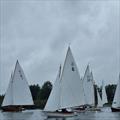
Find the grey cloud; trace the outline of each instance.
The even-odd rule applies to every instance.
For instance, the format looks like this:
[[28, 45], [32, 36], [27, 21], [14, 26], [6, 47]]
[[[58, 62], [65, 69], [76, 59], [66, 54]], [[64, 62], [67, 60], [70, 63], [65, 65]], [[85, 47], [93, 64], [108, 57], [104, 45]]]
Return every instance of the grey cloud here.
[[120, 44], [119, 29], [120, 19], [119, 10], [118, 10], [120, 6], [116, 0], [112, 1], [82, 1], [75, 0], [74, 2], [65, 0], [61, 1], [26, 1], [22, 1], [20, 2], [16, 1], [9, 2], [7, 1], [3, 2], [1, 18], [1, 41], [0, 50], [1, 48], [0, 59], [1, 68], [0, 75], [0, 85], [1, 93], [4, 93], [8, 83], [11, 72], [14, 68], [15, 63], [18, 58], [20, 61], [20, 63], [23, 68], [28, 79], [29, 84], [38, 84], [42, 85], [44, 81], [49, 80], [54, 81], [57, 73], [58, 68], [60, 63], [63, 63], [66, 51], [69, 43], [71, 43], [71, 48], [79, 69], [81, 77], [83, 76], [86, 66], [90, 62], [94, 75], [97, 84], [101, 85], [101, 80], [105, 79], [105, 83], [115, 83], [118, 78], [118, 73], [120, 70], [119, 55], [120, 57]]

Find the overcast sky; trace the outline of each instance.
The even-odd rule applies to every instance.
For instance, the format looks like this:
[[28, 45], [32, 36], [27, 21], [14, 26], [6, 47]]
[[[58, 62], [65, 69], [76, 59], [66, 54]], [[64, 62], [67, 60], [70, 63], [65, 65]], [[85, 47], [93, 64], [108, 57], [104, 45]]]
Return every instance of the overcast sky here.
[[26, 75], [29, 84], [37, 84], [37, 83], [41, 86], [45, 81], [49, 80], [53, 82], [55, 80], [60, 63], [63, 63], [68, 45], [71, 43], [71, 49], [79, 69], [80, 74], [81, 78], [84, 74], [87, 64], [90, 63], [90, 66], [93, 72], [94, 78], [97, 84], [101, 86], [101, 81], [104, 80], [106, 84], [116, 83], [118, 79], [118, 75], [120, 71], [120, 14], [119, 10], [120, 8], [120, 4], [119, 0], [55, 0], [1, 0], [0, 12], [0, 93], [4, 93], [8, 85], [11, 73], [14, 69], [15, 64], [17, 59], [18, 59]]

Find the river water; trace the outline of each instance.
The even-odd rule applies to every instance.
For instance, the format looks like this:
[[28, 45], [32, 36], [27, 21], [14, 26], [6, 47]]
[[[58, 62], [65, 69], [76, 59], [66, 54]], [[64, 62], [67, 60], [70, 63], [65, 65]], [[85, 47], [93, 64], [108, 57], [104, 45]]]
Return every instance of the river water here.
[[0, 120], [120, 120], [120, 112], [118, 113], [113, 113], [109, 110], [111, 109], [109, 108], [102, 110], [102, 112], [91, 112], [79, 113], [78, 116], [73, 117], [69, 118], [49, 118], [49, 119], [45, 116], [46, 115], [42, 113], [41, 110], [31, 110], [22, 112], [14, 113], [10, 113], [0, 112]]

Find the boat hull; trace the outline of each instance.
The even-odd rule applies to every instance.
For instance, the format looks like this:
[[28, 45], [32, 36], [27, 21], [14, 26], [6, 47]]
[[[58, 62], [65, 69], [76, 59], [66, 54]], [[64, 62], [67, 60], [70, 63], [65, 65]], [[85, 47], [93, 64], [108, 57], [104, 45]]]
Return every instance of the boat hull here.
[[23, 108], [19, 106], [9, 106], [5, 107], [2, 107], [2, 111], [5, 112], [19, 112], [23, 110]]
[[115, 108], [111, 107], [112, 112], [120, 112], [120, 106], [119, 108]]
[[99, 108], [87, 108], [86, 111], [101, 111], [101, 109]]
[[75, 107], [77, 108], [73, 108], [73, 111], [78, 113], [85, 112], [86, 111], [85, 107]]
[[44, 112], [48, 118], [59, 118], [72, 117], [76, 116], [77, 114], [73, 112], [64, 112], [66, 113], [62, 112], [56, 112], [44, 111]]

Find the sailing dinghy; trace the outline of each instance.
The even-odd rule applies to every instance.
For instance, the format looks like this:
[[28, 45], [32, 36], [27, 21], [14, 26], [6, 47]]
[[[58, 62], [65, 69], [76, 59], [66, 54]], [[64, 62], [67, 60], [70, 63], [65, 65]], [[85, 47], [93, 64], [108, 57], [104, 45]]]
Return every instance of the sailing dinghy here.
[[89, 63], [87, 66], [83, 80], [83, 85], [84, 91], [85, 101], [86, 111], [100, 111], [100, 107], [99, 109], [96, 105], [95, 107], [95, 90], [94, 85], [95, 85], [92, 71], [90, 69]]
[[30, 91], [29, 86], [26, 79], [25, 75], [18, 61], [19, 60], [17, 60], [15, 68], [13, 75], [11, 75], [10, 81], [8, 87], [7, 91], [6, 91], [4, 99], [3, 98], [2, 109], [3, 111], [12, 112], [14, 112], [21, 111], [27, 107], [33, 106], [34, 105], [33, 103], [32, 96]]
[[85, 104], [87, 108], [93, 108], [95, 105], [94, 89], [93, 75], [91, 71], [90, 70], [89, 64], [88, 64], [84, 75], [83, 82], [84, 93], [85, 99]]
[[119, 78], [117, 86], [115, 93], [114, 99], [113, 100], [112, 107], [111, 108], [112, 112], [120, 112], [120, 75], [119, 73]]
[[80, 92], [83, 90], [80, 91], [80, 83], [81, 85], [79, 73], [77, 67], [77, 66], [73, 57], [70, 47], [68, 47], [68, 49], [65, 60], [64, 65], [62, 71], [58, 70], [60, 71], [57, 76], [57, 78], [53, 86], [53, 88], [47, 102], [45, 107], [44, 110], [45, 114], [49, 117], [71, 117], [76, 115], [77, 114], [73, 112], [71, 108], [77, 106], [81, 105], [79, 104], [84, 104], [83, 96], [80, 96]]

